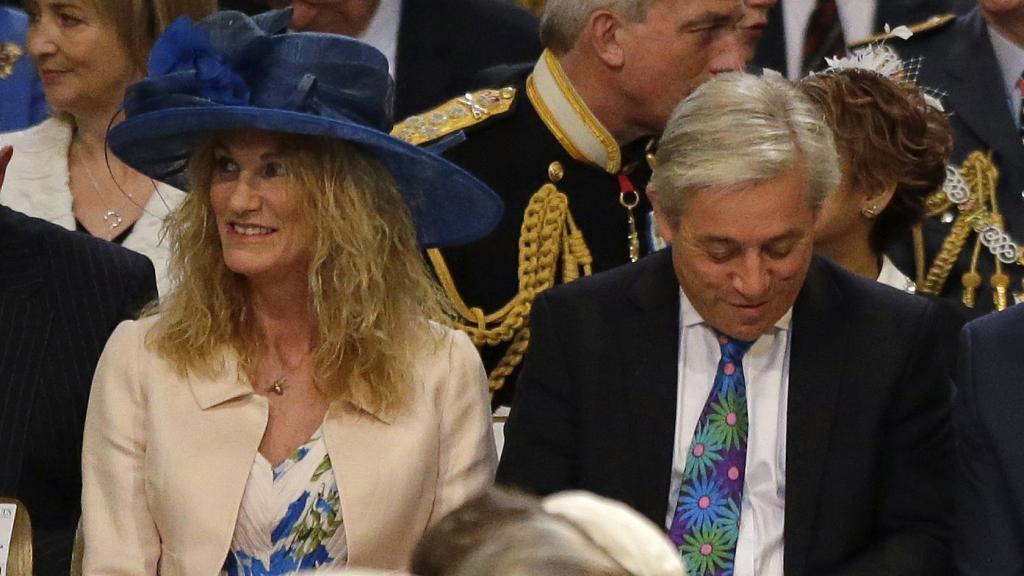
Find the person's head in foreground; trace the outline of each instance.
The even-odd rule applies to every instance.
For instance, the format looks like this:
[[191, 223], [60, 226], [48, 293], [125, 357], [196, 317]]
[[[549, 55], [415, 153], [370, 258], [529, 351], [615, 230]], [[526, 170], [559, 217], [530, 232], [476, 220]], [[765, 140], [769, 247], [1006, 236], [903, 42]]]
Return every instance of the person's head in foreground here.
[[676, 108], [659, 143], [652, 198], [661, 234], [672, 244], [674, 267], [682, 289], [704, 321], [722, 333], [743, 340], [756, 340], [791, 308], [803, 284], [813, 252], [813, 232], [821, 205], [839, 182], [839, 168], [831, 131], [821, 122], [820, 113], [793, 85], [779, 78], [726, 73], [708, 81]]
[[564, 492], [541, 499], [500, 488], [492, 488], [458, 508], [427, 533], [414, 553], [411, 571], [419, 576], [640, 576], [682, 576], [683, 566], [680, 557], [662, 531], [641, 515], [622, 503], [585, 492]]
[[842, 167], [842, 180], [838, 189], [825, 203], [815, 231], [815, 251], [856, 273], [873, 279], [878, 277], [882, 264], [883, 251], [894, 241], [907, 236], [912, 226], [924, 218], [926, 197], [941, 186], [946, 176], [946, 164], [952, 151], [952, 132], [944, 113], [927, 102], [921, 90], [906, 81], [891, 79], [875, 71], [855, 68], [839, 68], [811, 75], [800, 80], [798, 86], [823, 112], [825, 121], [833, 130]]

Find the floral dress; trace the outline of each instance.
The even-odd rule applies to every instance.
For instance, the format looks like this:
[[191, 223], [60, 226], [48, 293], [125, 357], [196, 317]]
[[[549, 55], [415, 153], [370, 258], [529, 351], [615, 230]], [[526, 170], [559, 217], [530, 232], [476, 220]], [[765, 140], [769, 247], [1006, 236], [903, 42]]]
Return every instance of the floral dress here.
[[321, 428], [276, 469], [258, 452], [244, 492], [230, 550], [222, 572], [230, 576], [269, 576], [291, 574], [304, 570], [345, 567], [347, 560], [347, 545], [340, 507], [340, 499], [335, 478]]

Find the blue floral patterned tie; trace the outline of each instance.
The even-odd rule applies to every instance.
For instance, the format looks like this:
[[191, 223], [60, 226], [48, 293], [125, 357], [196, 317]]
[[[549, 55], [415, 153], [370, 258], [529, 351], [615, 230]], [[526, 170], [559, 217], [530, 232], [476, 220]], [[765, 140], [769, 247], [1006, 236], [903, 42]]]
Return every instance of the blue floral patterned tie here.
[[701, 414], [688, 452], [676, 508], [669, 536], [679, 549], [685, 562], [688, 576], [731, 576], [738, 537], [747, 452], [748, 418], [745, 384], [741, 359], [753, 342], [737, 340], [718, 334], [721, 356], [711, 391]]

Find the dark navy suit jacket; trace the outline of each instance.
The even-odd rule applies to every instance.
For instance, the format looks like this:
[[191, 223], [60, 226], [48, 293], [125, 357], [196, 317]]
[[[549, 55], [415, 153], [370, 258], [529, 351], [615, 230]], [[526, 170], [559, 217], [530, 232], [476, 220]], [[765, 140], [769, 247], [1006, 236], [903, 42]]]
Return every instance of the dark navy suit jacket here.
[[119, 322], [136, 316], [143, 306], [157, 297], [154, 270], [148, 259], [115, 244], [73, 232], [0, 206], [0, 495], [17, 497], [27, 506], [33, 525], [35, 575], [68, 575], [71, 550], [80, 508], [81, 481], [80, 466], [83, 425], [94, 368], [108, 337]]
[[961, 335], [957, 381], [958, 393], [955, 413], [960, 469], [957, 496], [958, 507], [956, 549], [958, 571], [963, 576], [1024, 576], [1024, 420], [1021, 413], [1024, 406], [1024, 306], [1017, 305], [1001, 313], [986, 316], [967, 325]]
[[48, 111], [41, 85], [34, 65], [28, 57], [25, 38], [28, 22], [27, 16], [21, 11], [0, 5], [0, 47], [8, 43], [18, 47], [22, 54], [14, 63], [13, 73], [6, 78], [0, 77], [0, 132], [14, 131], [29, 127], [45, 119]]

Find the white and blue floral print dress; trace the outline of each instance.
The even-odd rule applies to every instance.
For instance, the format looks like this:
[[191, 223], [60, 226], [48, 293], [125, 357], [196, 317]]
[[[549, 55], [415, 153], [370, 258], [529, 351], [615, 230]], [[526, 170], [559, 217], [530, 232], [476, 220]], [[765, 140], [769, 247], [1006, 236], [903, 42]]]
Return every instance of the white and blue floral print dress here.
[[230, 576], [271, 576], [291, 574], [304, 570], [345, 567], [347, 560], [347, 545], [340, 507], [340, 497], [321, 428], [291, 456], [275, 468], [258, 452], [243, 495], [230, 550], [224, 566], [224, 573]]

